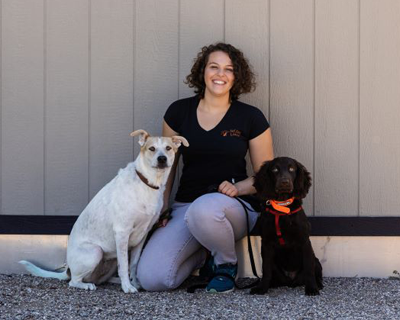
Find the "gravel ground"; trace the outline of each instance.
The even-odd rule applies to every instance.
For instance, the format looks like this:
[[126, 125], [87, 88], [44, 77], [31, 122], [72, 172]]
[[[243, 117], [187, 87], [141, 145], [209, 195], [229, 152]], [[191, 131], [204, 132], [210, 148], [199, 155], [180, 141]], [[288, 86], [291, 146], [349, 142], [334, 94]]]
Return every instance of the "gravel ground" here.
[[[271, 290], [266, 296], [250, 296], [247, 290], [238, 290], [224, 295], [208, 294], [202, 291], [191, 294], [186, 293], [185, 287], [194, 280], [186, 282], [180, 289], [170, 292], [141, 292], [137, 294], [123, 294], [119, 285], [109, 284], [98, 287], [96, 291], [91, 292], [67, 287], [69, 283], [56, 280], [36, 278], [28, 275], [0, 275], [0, 319], [148, 319], [339, 319], [400, 319], [400, 281], [391, 279], [353, 278], [324, 278], [325, 287], [319, 296], [311, 297], [304, 296], [304, 288], [289, 289], [285, 287]], [[250, 280], [241, 280], [242, 284]]]

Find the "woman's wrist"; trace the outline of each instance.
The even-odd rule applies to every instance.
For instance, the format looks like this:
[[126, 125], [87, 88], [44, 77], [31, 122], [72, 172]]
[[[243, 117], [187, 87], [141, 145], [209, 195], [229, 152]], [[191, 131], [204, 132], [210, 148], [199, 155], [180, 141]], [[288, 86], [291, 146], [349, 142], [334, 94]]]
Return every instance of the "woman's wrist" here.
[[242, 196], [252, 194], [256, 191], [254, 187], [253, 188], [254, 178], [252, 177], [250, 177], [246, 179], [236, 183], [234, 185], [236, 188], [238, 192], [238, 196]]

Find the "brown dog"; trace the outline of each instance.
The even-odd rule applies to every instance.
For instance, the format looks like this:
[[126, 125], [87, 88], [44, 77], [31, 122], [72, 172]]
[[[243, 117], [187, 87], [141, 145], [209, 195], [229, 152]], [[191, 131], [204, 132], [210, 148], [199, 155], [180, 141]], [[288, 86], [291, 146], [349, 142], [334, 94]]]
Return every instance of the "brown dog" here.
[[322, 281], [322, 267], [319, 261], [315, 256], [309, 237], [310, 225], [302, 208], [302, 200], [307, 194], [311, 185], [311, 179], [310, 174], [304, 166], [292, 158], [281, 157], [264, 163], [255, 177], [254, 187], [256, 188], [258, 196], [265, 204], [259, 220], [259, 231], [262, 237], [262, 262], [263, 276], [261, 282], [251, 290], [250, 294], [265, 294], [269, 288], [283, 286], [295, 287], [305, 285], [305, 295], [318, 295], [323, 286]]

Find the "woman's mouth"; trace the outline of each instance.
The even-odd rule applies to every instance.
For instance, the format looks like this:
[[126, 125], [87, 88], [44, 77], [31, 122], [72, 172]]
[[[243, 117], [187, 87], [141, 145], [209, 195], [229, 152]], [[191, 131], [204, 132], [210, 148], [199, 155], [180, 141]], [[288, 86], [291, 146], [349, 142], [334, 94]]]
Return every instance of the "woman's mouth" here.
[[227, 83], [225, 81], [219, 80], [214, 80], [212, 82], [215, 84], [220, 85], [224, 85]]

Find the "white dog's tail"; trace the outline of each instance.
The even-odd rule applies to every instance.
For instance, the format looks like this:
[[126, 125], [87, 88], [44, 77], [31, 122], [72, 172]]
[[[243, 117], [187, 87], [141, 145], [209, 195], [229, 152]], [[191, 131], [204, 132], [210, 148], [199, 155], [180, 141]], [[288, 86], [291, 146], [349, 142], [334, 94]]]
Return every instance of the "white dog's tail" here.
[[47, 271], [36, 266], [30, 262], [23, 260], [22, 260], [18, 262], [23, 265], [29, 273], [35, 276], [46, 278], [53, 278], [61, 280], [69, 280], [70, 278], [69, 273], [68, 275], [68, 270], [67, 266], [63, 272], [61, 272]]

